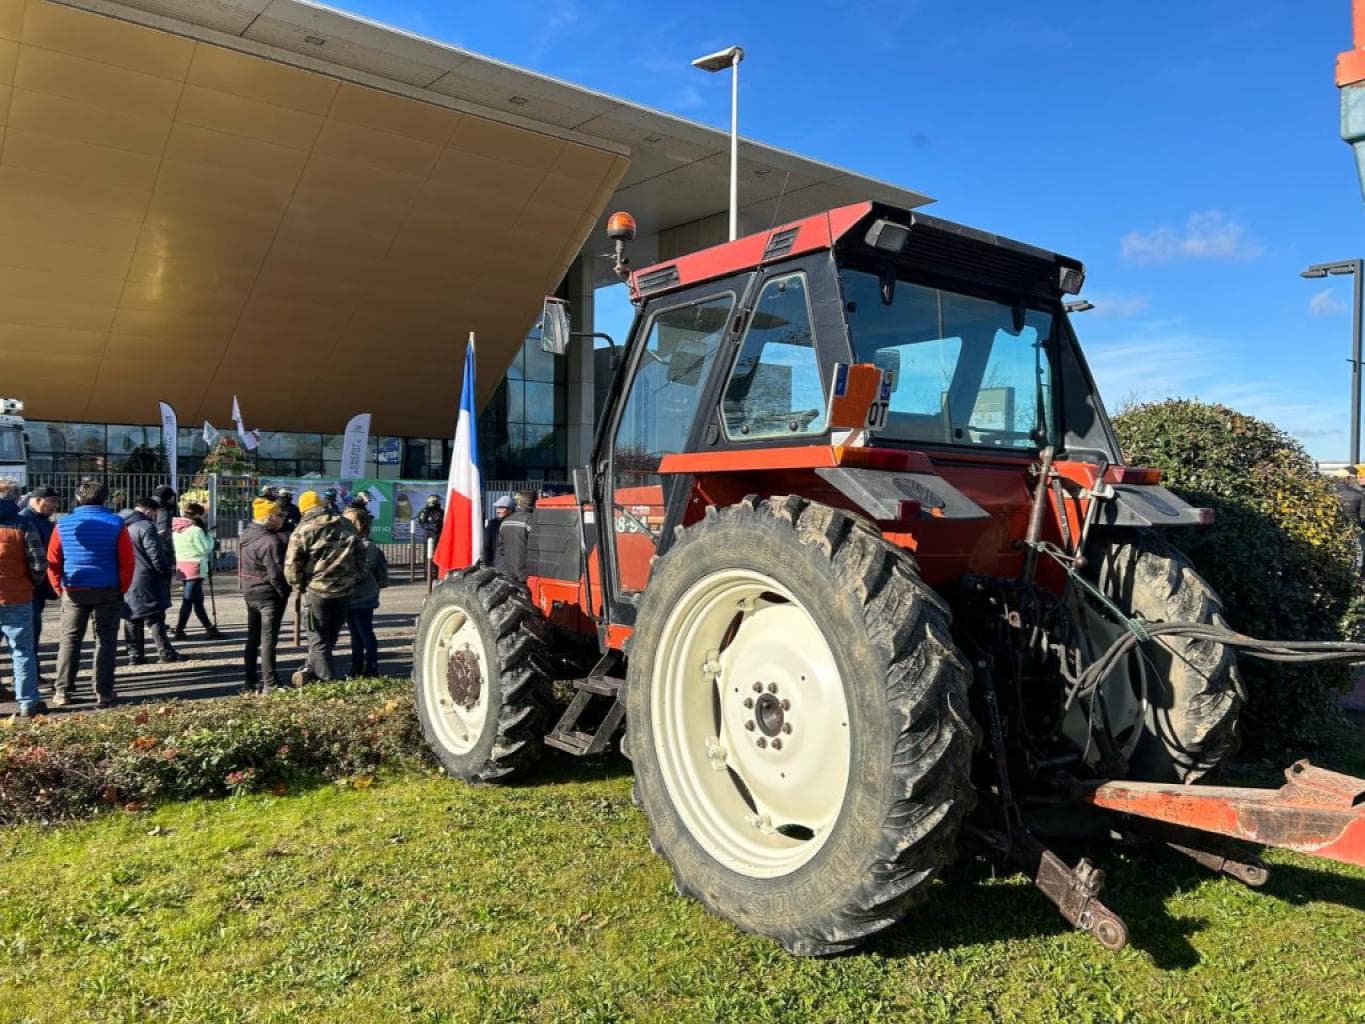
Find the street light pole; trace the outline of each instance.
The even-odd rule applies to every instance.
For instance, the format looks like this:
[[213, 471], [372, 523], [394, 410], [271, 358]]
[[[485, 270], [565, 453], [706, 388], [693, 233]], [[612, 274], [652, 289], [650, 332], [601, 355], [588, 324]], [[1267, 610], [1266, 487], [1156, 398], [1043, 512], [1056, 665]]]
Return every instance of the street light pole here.
[[744, 50], [737, 45], [699, 58], [691, 62], [693, 66], [708, 72], [717, 72], [729, 67], [732, 73], [731, 94], [730, 159], [729, 217], [729, 240], [736, 240], [738, 232], [738, 67], [744, 56]]
[[1352, 335], [1351, 370], [1351, 403], [1349, 453], [1349, 461], [1352, 467], [1360, 465], [1360, 428], [1362, 393], [1362, 317], [1365, 310], [1365, 260], [1355, 259], [1331, 263], [1315, 264], [1300, 273], [1303, 278], [1321, 278], [1348, 274], [1353, 276]]

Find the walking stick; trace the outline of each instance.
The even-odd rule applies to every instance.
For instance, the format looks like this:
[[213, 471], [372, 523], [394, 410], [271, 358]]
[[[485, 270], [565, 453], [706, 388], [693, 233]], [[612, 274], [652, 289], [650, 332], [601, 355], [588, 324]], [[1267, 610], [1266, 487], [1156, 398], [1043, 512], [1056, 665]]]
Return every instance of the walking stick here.
[[216, 599], [214, 587], [214, 563], [211, 558], [208, 579], [208, 587], [210, 595], [211, 617], [214, 629], [217, 630], [216, 607]]
[[301, 620], [302, 607], [301, 602], [301, 591], [296, 589], [294, 593], [294, 643], [296, 647], [302, 647]]

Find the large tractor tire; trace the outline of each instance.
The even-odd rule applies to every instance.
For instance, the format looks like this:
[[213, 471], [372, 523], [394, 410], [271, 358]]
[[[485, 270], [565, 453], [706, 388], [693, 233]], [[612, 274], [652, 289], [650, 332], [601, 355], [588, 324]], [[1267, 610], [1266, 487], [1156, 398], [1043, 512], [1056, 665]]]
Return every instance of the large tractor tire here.
[[418, 713], [423, 733], [447, 774], [468, 781], [492, 781], [524, 769], [542, 751], [545, 730], [546, 646], [543, 623], [522, 586], [486, 567], [474, 567], [450, 575], [433, 589], [419, 617], [414, 648], [414, 680]]
[[898, 921], [938, 871], [954, 858], [959, 825], [976, 801], [969, 774], [978, 732], [969, 715], [967, 669], [950, 639], [948, 607], [918, 576], [915, 562], [858, 517], [795, 496], [708, 509], [705, 519], [679, 532], [671, 549], [658, 560], [641, 604], [631, 646], [626, 691], [629, 751], [634, 763], [638, 801], [650, 819], [652, 847], [672, 864], [676, 888], [749, 932], [770, 936], [796, 955], [826, 955], [843, 951]]
[[[1141, 780], [1193, 782], [1210, 773], [1237, 748], [1238, 718], [1246, 696], [1232, 649], [1215, 641], [1160, 637], [1141, 646], [1118, 675], [1122, 686], [1145, 691], [1146, 705], [1142, 715], [1142, 730], [1129, 761], [1128, 777]], [[1093, 580], [1112, 601], [1145, 621], [1199, 623], [1226, 627], [1220, 598], [1193, 567], [1187, 557], [1155, 531], [1137, 530], [1112, 533], [1108, 544], [1093, 560]], [[1120, 634], [1110, 619], [1105, 628], [1110, 638]], [[1142, 673], [1146, 685], [1133, 688], [1133, 676]], [[1092, 621], [1103, 617], [1100, 612], [1092, 612]]]

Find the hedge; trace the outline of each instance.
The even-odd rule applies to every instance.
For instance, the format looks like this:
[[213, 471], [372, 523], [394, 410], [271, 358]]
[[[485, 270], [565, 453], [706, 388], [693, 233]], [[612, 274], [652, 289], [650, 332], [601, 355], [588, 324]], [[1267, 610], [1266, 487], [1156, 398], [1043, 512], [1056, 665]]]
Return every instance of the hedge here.
[[[1223, 598], [1229, 623], [1243, 632], [1259, 637], [1294, 640], [1361, 639], [1361, 591], [1356, 569], [1356, 529], [1343, 515], [1331, 482], [1324, 478], [1301, 445], [1274, 425], [1220, 405], [1188, 400], [1172, 400], [1129, 407], [1114, 419], [1127, 463], [1161, 468], [1164, 484], [1194, 505], [1215, 509], [1213, 526], [1172, 531], [1170, 536]], [[1250, 692], [1242, 734], [1254, 753], [1316, 742], [1325, 723], [1339, 716], [1339, 698], [1349, 676], [1345, 668], [1278, 665], [1244, 657], [1239, 661]]]
[[98, 713], [11, 721], [0, 732], [0, 824], [77, 818], [111, 806], [135, 811], [156, 800], [222, 796], [238, 792], [285, 791], [294, 783], [363, 778], [381, 769], [414, 766], [427, 761], [408, 681], [371, 680], [280, 691], [268, 697], [240, 697], [126, 707]]

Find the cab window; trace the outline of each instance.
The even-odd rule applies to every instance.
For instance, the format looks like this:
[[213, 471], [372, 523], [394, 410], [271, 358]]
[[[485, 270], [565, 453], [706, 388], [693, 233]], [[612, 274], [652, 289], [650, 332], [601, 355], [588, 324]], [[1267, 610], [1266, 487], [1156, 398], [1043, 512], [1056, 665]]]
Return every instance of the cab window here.
[[748, 322], [746, 332], [726, 386], [722, 406], [726, 436], [733, 441], [820, 434], [825, 430], [825, 400], [812, 330], [808, 282], [804, 273], [793, 273], [771, 279], [764, 284]]

